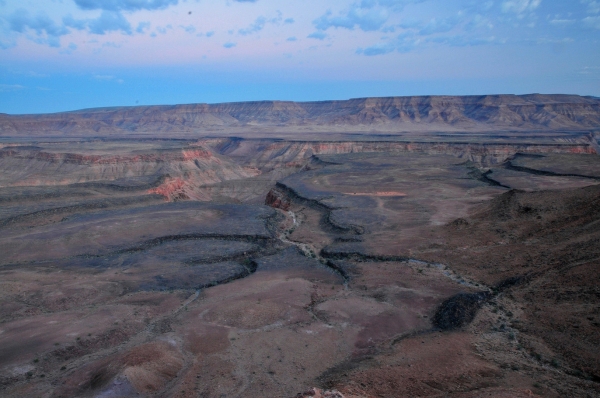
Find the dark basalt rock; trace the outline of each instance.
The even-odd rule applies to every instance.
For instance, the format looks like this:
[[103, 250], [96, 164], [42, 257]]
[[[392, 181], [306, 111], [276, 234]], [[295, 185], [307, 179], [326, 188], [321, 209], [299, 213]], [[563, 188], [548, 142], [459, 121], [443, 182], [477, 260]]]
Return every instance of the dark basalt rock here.
[[479, 309], [492, 295], [487, 292], [481, 292], [479, 293], [460, 293], [444, 301], [438, 309], [433, 319], [434, 326], [442, 330], [450, 330], [457, 329], [471, 322]]

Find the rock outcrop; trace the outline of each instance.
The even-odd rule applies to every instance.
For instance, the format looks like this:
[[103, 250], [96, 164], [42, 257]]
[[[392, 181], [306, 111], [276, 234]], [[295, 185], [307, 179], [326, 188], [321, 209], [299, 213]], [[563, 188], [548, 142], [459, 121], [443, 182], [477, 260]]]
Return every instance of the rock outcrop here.
[[266, 197], [265, 205], [270, 206], [274, 208], [278, 208], [286, 211], [290, 209], [291, 203], [290, 199], [282, 192], [279, 190], [274, 188], [269, 191]]

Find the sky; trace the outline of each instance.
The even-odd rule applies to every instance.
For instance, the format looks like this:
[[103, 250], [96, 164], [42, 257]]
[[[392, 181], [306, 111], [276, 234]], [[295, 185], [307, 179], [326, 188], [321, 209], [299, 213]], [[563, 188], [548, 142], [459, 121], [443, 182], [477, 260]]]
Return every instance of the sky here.
[[0, 0], [0, 113], [16, 114], [56, 112], [96, 107], [273, 100], [313, 101], [377, 96], [557, 93], [600, 96], [600, 0], [308, 0], [298, 1], [266, 0]]

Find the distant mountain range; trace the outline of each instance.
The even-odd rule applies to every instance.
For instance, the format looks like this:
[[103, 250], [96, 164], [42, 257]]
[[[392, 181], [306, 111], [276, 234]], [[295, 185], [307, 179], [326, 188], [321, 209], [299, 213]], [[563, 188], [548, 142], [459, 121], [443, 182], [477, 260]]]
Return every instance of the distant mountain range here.
[[97, 108], [51, 114], [19, 115], [0, 114], [0, 136], [44, 136], [51, 135], [80, 136], [84, 135], [103, 136], [168, 133], [173, 136], [233, 132], [381, 132], [393, 133], [408, 132], [434, 132], [519, 131], [531, 130], [540, 131], [588, 131], [600, 128], [600, 98], [571, 95], [531, 95], [443, 96], [430, 96], [366, 98], [337, 101], [303, 102], [271, 101], [206, 104]]

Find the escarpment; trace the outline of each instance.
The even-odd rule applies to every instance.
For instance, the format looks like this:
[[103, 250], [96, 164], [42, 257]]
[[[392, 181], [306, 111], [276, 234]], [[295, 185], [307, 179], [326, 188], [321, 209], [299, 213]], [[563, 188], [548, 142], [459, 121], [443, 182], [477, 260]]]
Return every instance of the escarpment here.
[[600, 102], [599, 98], [571, 95], [533, 95], [439, 96], [365, 98], [337, 101], [303, 102], [271, 101], [207, 104], [194, 104], [163, 106], [144, 106], [86, 109], [78, 111], [38, 115], [0, 115], [0, 136], [27, 135], [39, 136], [48, 134], [98, 136], [135, 133], [154, 135], [162, 133], [192, 134], [241, 129], [256, 131], [330, 131], [409, 132], [533, 130], [549, 131], [566, 130], [595, 130], [600, 124]]
[[535, 154], [554, 153], [595, 154], [596, 150], [588, 143], [525, 143], [453, 142], [404, 142], [380, 140], [376, 141], [286, 141], [260, 140], [245, 140], [225, 138], [218, 140], [201, 140], [202, 145], [212, 146], [214, 150], [225, 156], [244, 159], [247, 164], [258, 168], [270, 170], [281, 167], [304, 167], [310, 162], [323, 161], [313, 156], [358, 153], [420, 153], [434, 155], [448, 154], [462, 159], [484, 164], [497, 164], [518, 153], [530, 153]]

